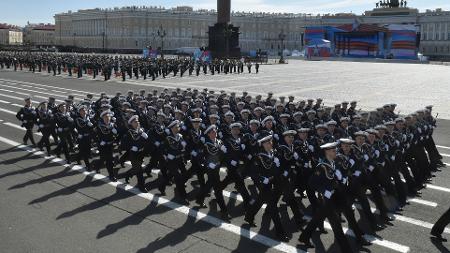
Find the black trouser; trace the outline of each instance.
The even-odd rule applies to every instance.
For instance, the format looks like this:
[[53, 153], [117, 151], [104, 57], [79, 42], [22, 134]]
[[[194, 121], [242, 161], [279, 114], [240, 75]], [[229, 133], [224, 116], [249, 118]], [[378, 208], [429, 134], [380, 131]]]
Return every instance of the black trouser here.
[[300, 237], [303, 241], [307, 241], [311, 238], [313, 233], [319, 224], [323, 223], [324, 219], [328, 218], [335, 238], [335, 242], [339, 245], [341, 252], [345, 253], [349, 252], [353, 252], [349, 242], [343, 231], [340, 218], [337, 212], [337, 209], [333, 201], [328, 199], [323, 199], [325, 200], [318, 201], [318, 206], [317, 210], [313, 213], [313, 217], [303, 232]]
[[58, 134], [58, 140], [59, 138], [58, 144], [55, 150], [55, 152], [58, 156], [62, 153], [60, 152], [63, 151], [67, 161], [70, 161], [70, 156], [69, 151], [68, 144], [67, 140], [69, 136], [69, 133], [63, 132], [59, 133]]
[[278, 207], [277, 205], [281, 194], [279, 191], [274, 189], [271, 184], [266, 184], [268, 185], [261, 184], [259, 194], [253, 204], [249, 206], [247, 211], [245, 215], [246, 219], [253, 221], [255, 216], [262, 207], [263, 203], [267, 203], [266, 212], [270, 217], [274, 224], [275, 229], [278, 234], [284, 234], [284, 229], [282, 225]]
[[294, 189], [293, 185], [287, 177], [281, 176], [279, 180], [278, 186], [281, 188], [282, 196], [283, 194], [283, 199], [293, 212], [294, 218], [298, 225], [302, 223], [303, 223], [303, 218], [304, 214], [301, 210], [299, 205], [295, 198]]
[[437, 149], [436, 145], [432, 136], [429, 137], [429, 138], [424, 141], [424, 143], [423, 143], [425, 148], [428, 153], [429, 157], [431, 163], [434, 164], [438, 163], [442, 158], [442, 157]]
[[38, 146], [41, 150], [45, 144], [47, 152], [50, 156], [51, 149], [50, 148], [50, 144], [49, 137], [50, 139], [51, 130], [47, 129], [41, 129], [42, 137], [40, 141], [38, 142]]
[[197, 202], [203, 203], [206, 196], [211, 190], [212, 189], [214, 189], [214, 192], [217, 203], [219, 206], [222, 212], [227, 212], [227, 207], [226, 207], [221, 187], [220, 176], [220, 167], [217, 166], [216, 169], [206, 168], [206, 172], [208, 177], [208, 179], [206, 183], [203, 187], [201, 187], [199, 194], [197, 198]]
[[191, 167], [187, 174], [186, 179], [186, 181], [191, 178], [194, 174], [196, 174], [200, 187], [204, 187], [205, 185], [205, 170], [203, 165], [199, 162], [197, 158], [193, 158], [192, 160], [191, 158]]
[[405, 205], [407, 196], [405, 189], [405, 184], [401, 179], [399, 170], [397, 162], [390, 160], [388, 164], [388, 169], [390, 172], [390, 176], [394, 179], [396, 194], [397, 192], [397, 197], [400, 205]]
[[161, 186], [160, 186], [162, 191], [164, 191], [169, 182], [173, 178], [175, 182], [176, 186], [176, 190], [181, 198], [186, 198], [186, 194], [185, 183], [186, 173], [185, 166], [181, 158], [176, 158], [173, 160], [167, 160], [166, 166], [167, 172], [167, 176], [163, 176], [162, 179]]
[[114, 177], [115, 175], [113, 167], [113, 158], [114, 160], [113, 153], [113, 146], [111, 145], [107, 145], [103, 146], [99, 146], [98, 148], [100, 156], [100, 159], [98, 164], [96, 170], [99, 171], [101, 167], [105, 164], [109, 175], [110, 177]]
[[[368, 179], [369, 176], [365, 174], [361, 174], [359, 177], [353, 176], [351, 177], [350, 182], [348, 189], [350, 193], [351, 198], [357, 198], [362, 208], [362, 212], [359, 212], [364, 214], [372, 226], [373, 228], [377, 223], [375, 216], [372, 212], [370, 206], [366, 193], [366, 189], [370, 188], [372, 193], [374, 197], [375, 203], [377, 207], [380, 211], [382, 216], [387, 216], [387, 209], [382, 201], [381, 193], [379, 189], [374, 182]], [[374, 191], [376, 192], [372, 192], [372, 188]]]
[[23, 138], [23, 141], [25, 145], [29, 139], [34, 146], [36, 144], [34, 139], [32, 129], [34, 128], [30, 127], [32, 128], [29, 127], [26, 127], [26, 132]]
[[441, 234], [443, 233], [445, 228], [450, 222], [450, 207], [439, 219], [435, 224], [432, 229], [432, 233], [437, 234]]
[[125, 173], [125, 178], [129, 178], [136, 175], [138, 183], [138, 188], [142, 190], [145, 190], [145, 180], [143, 174], [143, 170], [142, 166], [143, 162], [143, 157], [142, 153], [130, 152], [129, 157], [131, 162], [132, 168]]
[[77, 160], [79, 164], [82, 159], [85, 163], [85, 165], [88, 171], [91, 169], [90, 166], [90, 161], [89, 161], [91, 154], [91, 141], [89, 137], [87, 137], [83, 136], [83, 138], [78, 140], [79, 149], [77, 159]]
[[228, 165], [227, 168], [227, 175], [221, 183], [221, 189], [225, 189], [229, 184], [234, 183], [237, 190], [241, 195], [242, 196], [245, 203], [249, 202], [251, 198], [247, 189], [245, 185], [244, 180], [239, 171], [238, 172], [239, 167], [237, 166]]

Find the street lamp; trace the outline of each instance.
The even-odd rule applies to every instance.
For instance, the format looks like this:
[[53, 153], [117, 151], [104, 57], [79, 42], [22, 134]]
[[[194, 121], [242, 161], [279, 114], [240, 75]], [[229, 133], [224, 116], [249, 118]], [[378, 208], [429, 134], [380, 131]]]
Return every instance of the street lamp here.
[[282, 29], [281, 31], [278, 37], [279, 37], [280, 42], [281, 40], [281, 44], [280, 51], [281, 49], [281, 54], [280, 58], [279, 63], [285, 63], [284, 56], [284, 40], [286, 39], [286, 35]]
[[167, 35], [166, 31], [163, 29], [162, 24], [161, 24], [157, 32], [158, 37], [162, 38], [161, 39], [161, 58], [164, 59], [164, 53], [163, 55], [164, 45], [164, 37], [168, 36]]

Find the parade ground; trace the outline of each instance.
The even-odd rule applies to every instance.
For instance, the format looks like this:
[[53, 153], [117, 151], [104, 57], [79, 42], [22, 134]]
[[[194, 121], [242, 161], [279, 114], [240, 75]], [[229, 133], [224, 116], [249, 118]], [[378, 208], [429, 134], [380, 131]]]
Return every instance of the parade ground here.
[[[193, 188], [198, 188], [194, 179], [187, 182], [187, 190], [192, 201], [190, 206], [184, 206], [173, 201], [173, 189], [168, 187], [166, 196], [160, 196], [155, 184], [156, 174], [147, 181], [149, 192], [144, 194], [132, 186], [137, 184], [133, 178], [128, 186], [123, 180], [110, 182], [104, 168], [100, 174], [88, 172], [81, 166], [64, 164], [63, 160], [53, 157], [46, 157], [44, 153], [21, 144], [24, 131], [15, 115], [23, 105], [23, 97], [30, 96], [34, 102], [44, 101], [50, 96], [55, 97], [58, 104], [70, 95], [74, 95], [77, 101], [92, 93], [97, 100], [101, 91], [113, 97], [117, 90], [124, 94], [128, 91], [183, 88], [222, 90], [239, 94], [247, 90], [251, 96], [273, 92], [275, 97], [294, 95], [296, 99], [323, 98], [326, 107], [345, 101], [356, 100], [363, 111], [372, 110], [387, 103], [397, 103], [399, 114], [409, 114], [428, 105], [434, 105], [433, 115], [439, 114], [438, 127], [433, 136], [447, 166], [422, 191], [422, 196], [412, 198], [401, 214], [391, 213], [395, 220], [387, 228], [366, 237], [374, 245], [360, 249], [361, 252], [384, 253], [395, 252], [399, 253], [449, 252], [450, 243], [441, 243], [430, 239], [431, 227], [450, 204], [450, 67], [436, 65], [307, 61], [291, 60], [287, 65], [262, 65], [258, 74], [252, 73], [224, 75], [208, 75], [160, 78], [155, 81], [128, 79], [123, 83], [120, 78], [104, 82], [99, 75], [95, 81], [89, 76], [78, 79], [64, 73], [60, 76], [22, 71], [0, 70], [0, 253], [21, 252], [81, 252], [194, 252], [198, 253], [223, 252], [306, 252], [297, 241], [300, 232], [296, 231], [294, 222], [287, 222], [292, 215], [284, 203], [280, 203], [283, 224], [292, 238], [289, 242], [283, 243], [276, 240], [269, 220], [261, 209], [255, 220], [259, 227], [251, 228], [243, 221], [242, 197], [236, 193], [233, 186], [229, 186], [224, 192], [232, 218], [230, 223], [222, 221], [212, 193], [205, 203], [212, 208], [198, 210], [195, 206]], [[316, 248], [307, 252], [338, 252], [330, 225], [325, 223], [328, 234], [314, 234], [313, 238]], [[443, 236], [450, 239], [450, 228], [446, 228]], [[351, 239], [353, 231], [345, 230]], [[35, 138], [40, 139], [39, 134], [35, 132]], [[342, 227], [349, 227], [346, 221]], [[359, 222], [359, 212], [355, 211]], [[367, 228], [363, 221], [362, 228]]]

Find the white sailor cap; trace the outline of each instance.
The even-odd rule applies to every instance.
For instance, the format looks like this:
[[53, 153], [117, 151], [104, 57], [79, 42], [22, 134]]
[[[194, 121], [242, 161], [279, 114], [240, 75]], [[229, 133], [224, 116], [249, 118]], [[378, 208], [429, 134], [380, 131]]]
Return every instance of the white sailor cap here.
[[236, 128], [240, 128], [238, 129], [242, 128], [242, 124], [238, 122], [230, 124], [230, 128], [229, 126], [230, 129]]
[[221, 118], [216, 114], [211, 114], [207, 117], [212, 118], [214, 118], [218, 120], [219, 119]]
[[297, 131], [293, 130], [288, 130], [283, 132], [283, 136], [290, 136], [288, 135], [292, 136], [295, 136], [297, 133]]
[[270, 121], [274, 121], [274, 118], [272, 116], [268, 116], [264, 118], [261, 123], [264, 125], [266, 122], [270, 120]]
[[139, 120], [139, 116], [138, 115], [134, 115], [131, 117], [130, 118], [128, 121], [128, 124], [131, 125], [133, 121], [138, 121]]
[[337, 122], [333, 120], [330, 120], [330, 121], [326, 123], [326, 126], [334, 125], [335, 127], [337, 124]]
[[248, 123], [251, 125], [253, 124], [259, 126], [260, 124], [261, 123], [257, 120], [252, 120]]
[[233, 117], [234, 119], [235, 116], [233, 112], [229, 111], [228, 112], [224, 114], [224, 116], [229, 117]]
[[379, 130], [377, 131], [382, 130], [387, 130], [387, 127], [384, 125], [377, 125], [376, 127], [375, 125], [375, 130]]
[[268, 135], [264, 137], [262, 137], [262, 138], [258, 140], [259, 145], [261, 145], [266, 142], [271, 141], [273, 137], [272, 135]]
[[354, 135], [356, 137], [361, 136], [362, 137], [366, 137], [367, 136], [367, 132], [363, 131], [357, 131], [359, 132], [355, 132]]
[[355, 141], [351, 139], [347, 138], [341, 138], [340, 140], [339, 138], [339, 143], [342, 144], [353, 144]]
[[200, 118], [192, 118], [191, 121], [193, 123], [201, 123], [202, 121], [202, 119]]
[[330, 142], [332, 143], [327, 143], [323, 145], [320, 146], [321, 149], [324, 150], [337, 149], [335, 148], [339, 145], [338, 144], [337, 142]]
[[215, 125], [211, 125], [205, 130], [205, 134], [207, 134], [212, 131], [216, 131], [217, 130], [217, 126]]
[[374, 129], [368, 129], [365, 131], [369, 134], [376, 135], [378, 134], [378, 131]]
[[171, 129], [172, 128], [176, 126], [179, 126], [180, 125], [180, 121], [178, 120], [173, 120], [168, 126], [167, 128]]
[[290, 115], [285, 113], [286, 114], [281, 114], [279, 117], [281, 118], [279, 119], [284, 118], [290, 118]]
[[296, 131], [299, 133], [308, 133], [312, 130], [309, 128], [301, 128]]
[[107, 111], [103, 111], [100, 115], [101, 119], [102, 118], [105, 116], [112, 116], [112, 112], [109, 110], [105, 110]]

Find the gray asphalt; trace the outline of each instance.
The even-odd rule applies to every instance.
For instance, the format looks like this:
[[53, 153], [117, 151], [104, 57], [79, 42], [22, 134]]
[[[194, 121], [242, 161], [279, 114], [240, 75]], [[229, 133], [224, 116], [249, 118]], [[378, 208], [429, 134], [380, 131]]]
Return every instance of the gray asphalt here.
[[[2, 192], [0, 200], [0, 232], [1, 252], [279, 252], [275, 247], [268, 247], [259, 242], [210, 224], [209, 219], [197, 220], [178, 210], [172, 210], [169, 205], [157, 204], [135, 194], [135, 190], [128, 191], [60, 165], [4, 142], [0, 141], [0, 188]], [[145, 89], [149, 91], [155, 89], [195, 86], [203, 86], [215, 89], [241, 90], [248, 89], [254, 94], [267, 91], [250, 85], [255, 82], [268, 86], [277, 93], [300, 94], [304, 88], [279, 85], [273, 80], [264, 80], [265, 76], [276, 75], [282, 66], [264, 66], [260, 75], [251, 74], [228, 76], [172, 78], [155, 82], [138, 80], [124, 82], [112, 81], [75, 80], [64, 76], [51, 76], [21, 72], [0, 71], [0, 121], [0, 137], [20, 143], [24, 132], [8, 123], [19, 124], [13, 115], [7, 111], [15, 112], [20, 108], [13, 104], [22, 104], [21, 98], [29, 93], [37, 102], [44, 99], [35, 96], [49, 97], [46, 93], [56, 95], [59, 100], [71, 93], [83, 95], [87, 92], [98, 93], [104, 91], [110, 94], [121, 91]], [[433, 223], [450, 205], [449, 198], [450, 192], [428, 187], [417, 201], [425, 200], [428, 205], [411, 201], [401, 216], [394, 221], [392, 226], [376, 234], [382, 239], [372, 246], [360, 250], [366, 252], [435, 252], [447, 252], [448, 242], [440, 245], [430, 239], [428, 224]], [[284, 204], [280, 204], [283, 215], [283, 222], [293, 239], [283, 247], [277, 249], [288, 251], [296, 247], [299, 234], [292, 225], [292, 216]], [[248, 228], [243, 221], [241, 203], [233, 197], [226, 198], [233, 218], [231, 224], [242, 228], [242, 235]], [[314, 235], [317, 248], [307, 252], [338, 252], [331, 232], [327, 235]], [[438, 145], [450, 147], [450, 121], [441, 119], [434, 138]], [[408, 90], [404, 90], [406, 94], [398, 95], [397, 99], [377, 97], [378, 105], [391, 102], [410, 104], [412, 100], [420, 104], [421, 98], [413, 91], [408, 98]], [[450, 189], [450, 172], [445, 168], [434, 180], [433, 185]], [[266, 222], [251, 231], [274, 239], [272, 228]], [[200, 211], [212, 217], [219, 217], [214, 199], [207, 199], [209, 208]], [[195, 195], [196, 183], [194, 178], [187, 186], [192, 199]], [[361, 99], [360, 103], [363, 109], [371, 109], [373, 101]], [[329, 75], [333, 70], [327, 69], [327, 62], [317, 69], [324, 69], [324, 75]], [[146, 181], [152, 189], [156, 183], [154, 177]], [[173, 191], [168, 189], [166, 199], [173, 200]], [[450, 154], [450, 149], [438, 148], [442, 154]], [[447, 115], [448, 111], [438, 108], [439, 115]], [[263, 215], [260, 211], [256, 222], [260, 225]], [[351, 94], [345, 98], [338, 97], [333, 99], [352, 100]], [[403, 64], [392, 64], [393, 67], [405, 68]], [[450, 157], [445, 157], [444, 161], [450, 164]], [[361, 224], [367, 230], [363, 217]], [[304, 65], [313, 68], [317, 68], [317, 62], [314, 66]], [[153, 189], [150, 193], [157, 194], [157, 190]], [[226, 191], [233, 192], [233, 186]], [[324, 90], [333, 88], [319, 87]], [[211, 83], [207, 78], [214, 78]], [[196, 210], [191, 208], [190, 214]], [[430, 69], [424, 69], [424, 74]], [[309, 204], [304, 200], [304, 206]]]

